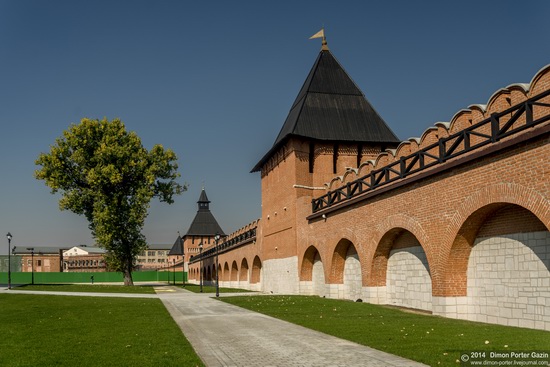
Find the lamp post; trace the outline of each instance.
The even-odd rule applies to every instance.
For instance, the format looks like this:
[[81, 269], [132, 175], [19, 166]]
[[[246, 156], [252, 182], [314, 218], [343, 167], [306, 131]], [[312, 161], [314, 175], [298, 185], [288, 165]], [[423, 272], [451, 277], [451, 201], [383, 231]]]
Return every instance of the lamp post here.
[[182, 282], [184, 288], [185, 286], [185, 256], [184, 243], [183, 238], [182, 240], [180, 236], [180, 240], [182, 251]]
[[34, 285], [34, 252], [34, 248], [28, 248], [26, 249], [31, 251], [31, 284]]
[[11, 241], [12, 237], [11, 233], [8, 232], [8, 234], [6, 236], [8, 240], [8, 289], [11, 289]]
[[173, 285], [175, 285], [175, 259], [173, 259]]
[[200, 280], [200, 293], [204, 292], [203, 291], [202, 276], [202, 255], [203, 245], [202, 240], [199, 244], [199, 250], [200, 254], [199, 257], [199, 262]]
[[218, 251], [219, 253], [218, 246], [218, 242], [220, 238], [220, 236], [217, 232], [214, 238], [215, 239], [216, 253], [216, 297], [219, 297], [219, 283], [218, 264]]

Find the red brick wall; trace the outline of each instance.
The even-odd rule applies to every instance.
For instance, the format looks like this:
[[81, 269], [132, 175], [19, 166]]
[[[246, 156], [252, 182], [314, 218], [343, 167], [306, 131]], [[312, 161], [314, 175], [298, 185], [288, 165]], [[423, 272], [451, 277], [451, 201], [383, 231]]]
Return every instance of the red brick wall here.
[[[357, 164], [353, 146], [338, 145], [338, 172], [333, 174], [333, 144], [315, 144], [314, 174], [309, 172], [309, 143], [292, 138], [282, 151], [271, 159], [262, 170], [262, 219], [259, 224], [257, 242], [220, 255], [220, 265], [228, 264], [228, 273], [234, 260], [239, 268], [245, 258], [249, 267], [252, 280], [257, 281], [259, 272], [252, 272], [255, 259], [260, 262], [297, 256], [300, 277], [304, 281], [311, 280], [312, 259], [317, 250], [323, 260], [326, 282], [341, 283], [342, 257], [349, 246], [355, 247], [361, 263], [363, 286], [383, 286], [386, 280], [385, 268], [390, 249], [419, 245], [425, 250], [429, 266], [434, 296], [464, 296], [466, 291], [466, 272], [470, 250], [476, 237], [531, 231], [541, 231], [550, 229], [549, 141], [547, 122], [520, 134], [533, 134], [538, 131], [546, 131], [537, 137], [508, 147], [496, 153], [488, 154], [466, 163], [393, 189], [378, 190], [383, 192], [356, 203], [326, 212], [326, 218], [317, 217], [309, 221], [305, 219], [312, 214], [311, 199], [327, 193], [321, 187], [332, 181], [332, 190], [343, 183], [337, 176], [351, 175], [346, 168]], [[423, 148], [444, 137], [468, 127], [488, 117], [490, 113], [505, 109], [550, 88], [550, 67], [535, 76], [528, 92], [521, 86], [513, 86], [492, 96], [486, 108], [474, 107], [456, 114], [447, 126], [440, 124], [425, 131], [420, 140], [403, 143], [395, 153], [371, 154], [381, 147], [365, 147], [361, 167], [356, 167], [360, 175], [399, 159], [400, 155], [407, 154]], [[548, 113], [550, 109], [540, 107], [534, 112], [535, 118]], [[506, 138], [497, 144], [504, 145], [510, 138]], [[451, 166], [456, 159], [445, 163]], [[550, 103], [550, 96], [544, 102]]]

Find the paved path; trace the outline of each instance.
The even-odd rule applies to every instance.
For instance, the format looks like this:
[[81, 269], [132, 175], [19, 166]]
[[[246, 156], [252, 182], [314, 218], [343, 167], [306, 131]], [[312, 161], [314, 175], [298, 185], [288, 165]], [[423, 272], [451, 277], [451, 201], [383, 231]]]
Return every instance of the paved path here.
[[240, 308], [212, 298], [212, 294], [198, 294], [175, 288], [157, 288], [160, 298], [197, 353], [208, 367], [227, 366], [247, 366], [258, 367], [279, 366], [283, 367], [296, 366], [310, 366], [314, 367], [331, 366], [351, 366], [374, 367], [383, 366], [416, 367], [425, 365], [318, 332], [274, 318]]

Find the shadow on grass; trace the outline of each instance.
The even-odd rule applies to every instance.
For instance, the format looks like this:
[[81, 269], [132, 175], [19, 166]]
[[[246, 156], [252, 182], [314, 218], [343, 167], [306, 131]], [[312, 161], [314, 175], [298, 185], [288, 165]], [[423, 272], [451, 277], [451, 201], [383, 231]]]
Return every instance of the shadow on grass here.
[[[248, 293], [248, 292], [252, 293], [253, 291], [242, 289], [234, 288], [230, 288], [220, 287], [219, 290], [220, 293]], [[180, 288], [188, 290], [192, 292], [199, 293], [200, 293], [200, 285], [186, 283], [185, 286], [177, 285]], [[202, 293], [216, 293], [216, 286], [204, 285], [202, 287]]]

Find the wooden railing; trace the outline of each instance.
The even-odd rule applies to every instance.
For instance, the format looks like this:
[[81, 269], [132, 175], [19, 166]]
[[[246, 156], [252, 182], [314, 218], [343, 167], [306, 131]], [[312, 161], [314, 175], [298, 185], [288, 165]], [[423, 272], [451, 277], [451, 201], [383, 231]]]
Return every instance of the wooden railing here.
[[[440, 138], [437, 142], [407, 156], [401, 157], [396, 161], [359, 178], [320, 197], [312, 200], [312, 212], [315, 213], [327, 208], [383, 186], [403, 179], [409, 176], [435, 166], [443, 164], [451, 159], [476, 150], [487, 145], [494, 144], [507, 137], [550, 120], [550, 110], [534, 113], [537, 107], [550, 108], [550, 104], [541, 102], [541, 100], [550, 94], [549, 90], [498, 113], [493, 113], [490, 117], [483, 120], [478, 123], [445, 138]], [[538, 115], [542, 117], [533, 118]]]
[[255, 240], [257, 227], [255, 227], [247, 231], [217, 245], [205, 251], [198, 255], [191, 257], [189, 261], [190, 264], [194, 263], [217, 254], [220, 254]]

